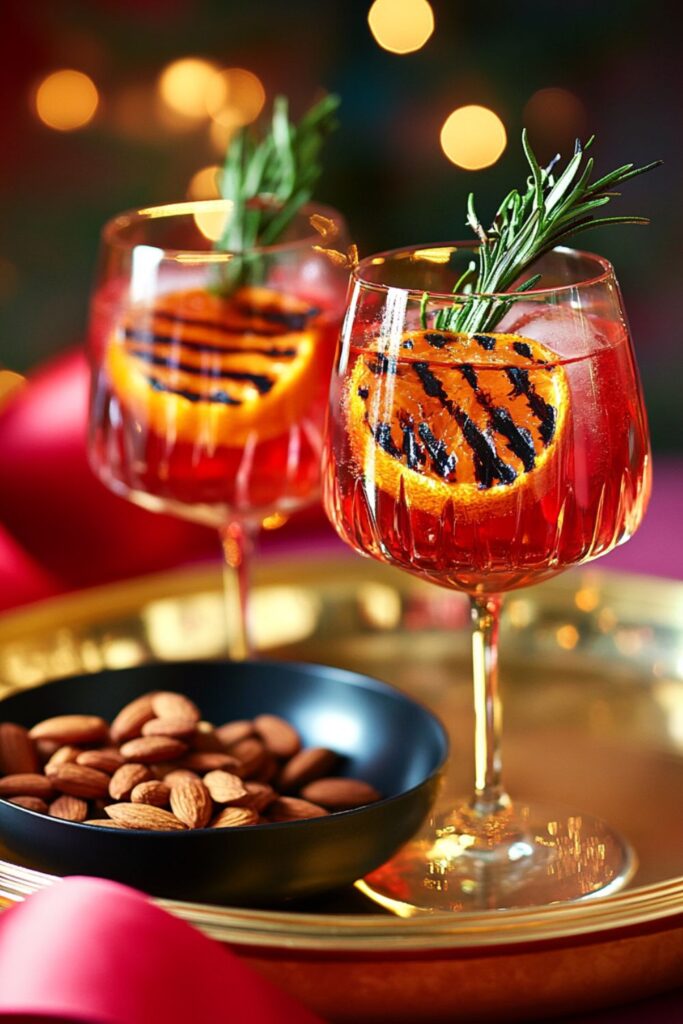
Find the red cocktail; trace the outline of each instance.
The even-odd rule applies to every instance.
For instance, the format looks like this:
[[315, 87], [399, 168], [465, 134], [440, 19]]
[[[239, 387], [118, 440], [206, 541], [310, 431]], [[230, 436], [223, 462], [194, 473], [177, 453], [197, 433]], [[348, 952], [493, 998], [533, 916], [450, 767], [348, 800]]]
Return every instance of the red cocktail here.
[[[345, 226], [336, 211], [309, 205], [296, 214], [281, 242], [237, 254], [214, 249], [206, 236], [204, 215], [230, 217], [232, 204], [215, 202], [154, 208], [118, 217], [105, 228], [101, 279], [93, 300], [91, 327], [92, 384], [89, 457], [96, 472], [109, 487], [142, 505], [215, 526], [221, 533], [229, 563], [239, 572], [241, 600], [232, 605], [236, 619], [244, 608], [246, 546], [263, 519], [276, 513], [284, 517], [318, 498], [322, 434], [334, 348], [343, 309], [345, 272], [322, 251], [320, 228], [338, 244], [345, 245]], [[248, 646], [245, 633], [235, 651], [243, 656]]]

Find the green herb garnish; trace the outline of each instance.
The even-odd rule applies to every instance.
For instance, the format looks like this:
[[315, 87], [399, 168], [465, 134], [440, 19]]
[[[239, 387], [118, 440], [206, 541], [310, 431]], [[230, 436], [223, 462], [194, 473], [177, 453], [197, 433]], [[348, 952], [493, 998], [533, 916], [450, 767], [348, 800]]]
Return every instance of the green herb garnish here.
[[262, 260], [250, 249], [276, 244], [303, 204], [310, 200], [322, 170], [320, 159], [323, 143], [337, 125], [335, 114], [340, 101], [336, 95], [327, 95], [310, 109], [296, 125], [290, 120], [286, 96], [276, 96], [268, 129], [261, 138], [253, 128], [242, 129], [229, 145], [220, 178], [221, 196], [234, 204], [222, 235], [215, 245], [216, 250], [234, 253], [236, 257], [222, 268], [216, 288], [223, 294], [229, 294], [239, 284], [258, 281], [262, 272]]
[[[559, 155], [542, 169], [531, 147], [525, 130], [522, 134], [522, 146], [531, 171], [524, 194], [514, 189], [503, 199], [488, 232], [483, 228], [475, 211], [473, 193], [468, 196], [466, 221], [480, 240], [475, 258], [460, 277], [453, 290], [457, 294], [471, 294], [471, 298], [440, 311], [435, 320], [436, 329], [473, 333], [490, 331], [499, 323], [513, 303], [539, 282], [541, 275], [535, 274], [516, 286], [507, 299], [492, 299], [489, 294], [504, 292], [541, 256], [569, 237], [588, 229], [609, 224], [647, 224], [647, 218], [631, 216], [595, 217], [595, 211], [620, 194], [613, 187], [661, 165], [659, 160], [642, 167], [627, 164], [591, 182], [594, 160], [585, 156], [594, 140], [593, 136], [583, 145], [577, 139], [574, 154], [560, 174], [555, 173]], [[426, 328], [426, 316], [423, 311], [423, 324]]]

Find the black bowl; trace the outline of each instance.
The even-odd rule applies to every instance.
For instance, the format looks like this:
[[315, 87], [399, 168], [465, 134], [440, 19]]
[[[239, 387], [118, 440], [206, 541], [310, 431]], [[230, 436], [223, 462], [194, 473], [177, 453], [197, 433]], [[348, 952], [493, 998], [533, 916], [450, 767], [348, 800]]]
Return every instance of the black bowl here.
[[223, 829], [176, 832], [128, 831], [101, 828], [54, 819], [0, 800], [0, 827], [4, 844], [34, 867], [59, 874], [89, 874], [118, 880], [153, 894], [189, 900], [210, 900], [246, 905], [266, 905], [347, 885], [380, 865], [416, 832], [430, 809], [449, 746], [440, 722], [425, 708], [388, 685], [365, 676], [330, 667], [265, 661], [252, 663], [162, 663], [65, 679], [12, 695], [0, 702], [0, 721], [13, 721], [30, 727], [44, 718], [67, 713], [96, 714], [110, 720], [130, 700], [153, 689], [181, 690], [197, 703], [206, 719], [218, 724], [267, 712], [283, 716], [298, 729], [306, 746], [328, 746], [343, 756], [341, 774], [366, 779], [384, 795], [380, 802], [314, 819]]

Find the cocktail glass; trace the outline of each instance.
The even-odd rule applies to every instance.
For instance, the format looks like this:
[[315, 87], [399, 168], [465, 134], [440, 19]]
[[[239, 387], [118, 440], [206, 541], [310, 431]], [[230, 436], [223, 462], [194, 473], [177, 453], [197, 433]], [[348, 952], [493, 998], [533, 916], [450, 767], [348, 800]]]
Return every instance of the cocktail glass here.
[[[556, 249], [532, 268], [543, 275], [537, 288], [522, 295], [454, 296], [451, 291], [472, 256], [472, 246], [455, 244], [400, 250], [366, 258], [352, 273], [346, 317], [333, 373], [323, 483], [326, 510], [339, 535], [358, 551], [442, 586], [465, 592], [471, 601], [475, 730], [473, 795], [433, 821], [413, 843], [363, 884], [375, 898], [402, 913], [414, 908], [438, 909], [501, 908], [583, 898], [616, 890], [631, 877], [636, 860], [627, 843], [607, 824], [578, 810], [531, 806], [505, 792], [501, 768], [502, 701], [497, 672], [499, 619], [502, 595], [604, 554], [633, 535], [645, 513], [651, 478], [647, 424], [621, 296], [611, 265], [601, 257], [569, 249]], [[502, 314], [494, 333], [452, 334], [434, 327], [439, 310], [475, 300]]]
[[318, 498], [323, 426], [334, 348], [343, 309], [346, 272], [326, 255], [322, 244], [346, 245], [344, 219], [333, 209], [310, 204], [297, 213], [280, 243], [236, 253], [217, 250], [211, 240], [220, 237], [233, 204], [218, 200], [156, 207], [122, 214], [105, 225], [91, 317], [90, 346], [92, 377], [89, 437], [90, 462], [100, 479], [115, 492], [147, 508], [212, 526], [219, 530], [226, 562], [226, 588], [234, 658], [246, 658], [252, 650], [247, 603], [249, 562], [254, 538], [264, 519], [284, 518]]

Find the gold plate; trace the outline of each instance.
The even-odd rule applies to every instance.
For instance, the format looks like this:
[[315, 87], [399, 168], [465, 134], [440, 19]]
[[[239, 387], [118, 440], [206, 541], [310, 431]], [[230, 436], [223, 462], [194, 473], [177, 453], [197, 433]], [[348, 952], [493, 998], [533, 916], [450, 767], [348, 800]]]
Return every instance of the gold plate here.
[[[258, 911], [166, 901], [160, 904], [246, 956], [254, 966], [333, 1022], [410, 1022], [544, 1019], [639, 998], [683, 982], [683, 639], [683, 584], [603, 573], [591, 567], [508, 597], [502, 639], [502, 672], [506, 706], [505, 761], [507, 786], [514, 795], [545, 803], [550, 798], [608, 819], [633, 843], [639, 858], [638, 872], [626, 891], [584, 903], [535, 909], [401, 918], [382, 913], [354, 890], [291, 911]], [[316, 558], [300, 554], [262, 561], [255, 575], [254, 606], [258, 644], [270, 656], [326, 663], [359, 670], [394, 683], [433, 707], [446, 723], [453, 739], [447, 794], [468, 792], [471, 774], [468, 608], [462, 595], [443, 591], [388, 568], [341, 553]], [[0, 694], [66, 675], [159, 660], [221, 657], [226, 642], [219, 568], [209, 567], [174, 572], [56, 599], [0, 617]], [[56, 880], [15, 862], [7, 855], [0, 863], [0, 899], [8, 906]]]

